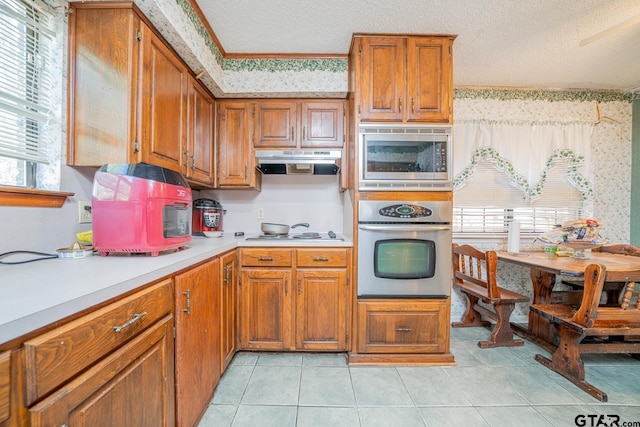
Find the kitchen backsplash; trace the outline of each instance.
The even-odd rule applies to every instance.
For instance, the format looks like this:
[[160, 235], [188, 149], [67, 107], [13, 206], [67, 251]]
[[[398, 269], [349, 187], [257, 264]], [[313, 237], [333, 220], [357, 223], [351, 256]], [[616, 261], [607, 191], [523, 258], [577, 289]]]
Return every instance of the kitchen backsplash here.
[[[226, 211], [223, 221], [224, 233], [233, 233], [237, 231], [248, 233], [260, 233], [260, 224], [264, 222], [279, 223], [290, 225], [297, 223], [310, 223], [309, 231], [325, 232], [332, 230], [338, 233], [343, 233], [343, 205], [342, 196], [338, 189], [338, 177], [334, 175], [320, 176], [264, 175], [262, 179], [262, 191], [230, 190], [211, 190], [195, 192], [193, 197], [211, 198], [220, 202]], [[258, 219], [258, 209], [264, 211], [264, 219]], [[302, 228], [292, 231], [307, 231]]]

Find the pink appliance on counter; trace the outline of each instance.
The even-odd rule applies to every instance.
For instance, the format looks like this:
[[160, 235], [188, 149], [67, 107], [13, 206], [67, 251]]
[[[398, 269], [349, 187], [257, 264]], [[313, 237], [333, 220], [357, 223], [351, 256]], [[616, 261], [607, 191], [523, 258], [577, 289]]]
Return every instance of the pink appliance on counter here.
[[93, 237], [94, 248], [104, 257], [113, 252], [146, 253], [156, 256], [162, 251], [185, 248], [191, 242], [192, 210], [192, 192], [187, 182], [180, 173], [161, 167], [144, 164], [108, 164], [103, 166], [96, 172], [93, 183], [92, 207]]

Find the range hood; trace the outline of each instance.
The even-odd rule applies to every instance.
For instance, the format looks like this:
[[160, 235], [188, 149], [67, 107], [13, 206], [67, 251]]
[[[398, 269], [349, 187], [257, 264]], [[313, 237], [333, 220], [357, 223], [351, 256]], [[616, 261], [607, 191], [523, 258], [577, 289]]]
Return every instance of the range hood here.
[[341, 158], [342, 154], [341, 150], [255, 150], [259, 170], [265, 174], [299, 174], [322, 175], [334, 175], [338, 173], [340, 167], [335, 163]]

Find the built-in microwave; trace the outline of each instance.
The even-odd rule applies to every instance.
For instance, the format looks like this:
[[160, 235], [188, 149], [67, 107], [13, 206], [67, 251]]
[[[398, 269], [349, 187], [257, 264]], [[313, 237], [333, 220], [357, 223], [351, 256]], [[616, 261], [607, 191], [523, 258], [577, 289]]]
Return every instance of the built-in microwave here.
[[359, 160], [359, 190], [364, 191], [383, 191], [387, 190], [402, 191], [426, 190], [437, 191], [452, 191], [452, 127], [447, 125], [406, 125], [368, 124], [359, 126], [358, 156]]

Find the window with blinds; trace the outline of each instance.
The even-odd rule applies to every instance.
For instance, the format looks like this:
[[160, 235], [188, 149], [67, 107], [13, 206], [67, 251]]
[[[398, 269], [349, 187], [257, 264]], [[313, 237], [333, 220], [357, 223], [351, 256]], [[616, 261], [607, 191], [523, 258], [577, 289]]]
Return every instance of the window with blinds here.
[[49, 97], [51, 90], [51, 51], [55, 34], [50, 28], [51, 14], [45, 6], [33, 1], [25, 2], [18, 0], [0, 0], [0, 185], [11, 185], [25, 187], [35, 187], [35, 164], [48, 162], [46, 150], [48, 142], [45, 131], [49, 117], [50, 106]]
[[459, 233], [489, 236], [507, 233], [511, 221], [516, 220], [520, 222], [521, 233], [540, 234], [569, 219], [581, 217], [584, 203], [582, 193], [571, 185], [567, 179], [568, 165], [561, 161], [549, 170], [541, 197], [531, 202], [525, 201], [521, 190], [511, 185], [509, 176], [495, 167], [492, 162], [481, 162], [476, 166], [474, 174], [466, 185], [454, 192], [454, 233]]

